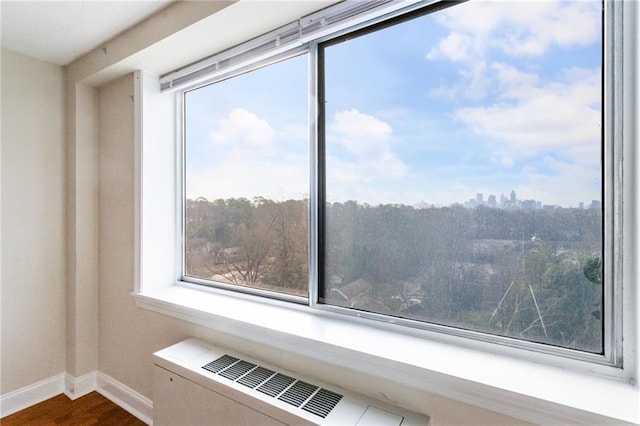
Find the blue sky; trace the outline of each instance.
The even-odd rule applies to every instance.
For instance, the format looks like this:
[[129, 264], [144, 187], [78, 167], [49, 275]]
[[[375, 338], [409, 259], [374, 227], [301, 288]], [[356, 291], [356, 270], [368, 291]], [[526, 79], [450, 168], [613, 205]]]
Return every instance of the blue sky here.
[[[601, 44], [600, 3], [592, 1], [555, 2], [551, 1], [471, 2], [326, 48], [327, 193], [330, 201], [356, 200], [371, 204], [388, 203], [448, 205], [475, 197], [476, 193], [508, 195], [513, 188], [521, 199], [535, 199], [547, 204], [572, 206], [600, 198]], [[264, 196], [272, 199], [300, 198], [308, 194], [308, 104], [307, 57], [302, 56], [187, 94], [187, 197], [219, 198]]]

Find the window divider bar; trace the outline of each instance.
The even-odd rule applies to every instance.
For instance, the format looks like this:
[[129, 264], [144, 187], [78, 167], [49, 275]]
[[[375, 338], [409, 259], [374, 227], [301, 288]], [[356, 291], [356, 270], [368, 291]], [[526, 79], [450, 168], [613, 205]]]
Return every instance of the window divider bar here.
[[318, 202], [323, 198], [319, 196], [320, 172], [318, 162], [322, 157], [319, 151], [319, 144], [318, 132], [320, 128], [321, 100], [319, 80], [321, 71], [319, 64], [318, 45], [312, 42], [309, 48], [309, 64], [308, 68], [309, 76], [309, 143], [310, 179], [308, 215], [309, 237], [308, 259], [309, 277], [309, 305], [314, 306], [318, 301], [318, 286], [321, 281], [321, 275], [319, 257], [320, 253], [319, 246], [319, 223]]

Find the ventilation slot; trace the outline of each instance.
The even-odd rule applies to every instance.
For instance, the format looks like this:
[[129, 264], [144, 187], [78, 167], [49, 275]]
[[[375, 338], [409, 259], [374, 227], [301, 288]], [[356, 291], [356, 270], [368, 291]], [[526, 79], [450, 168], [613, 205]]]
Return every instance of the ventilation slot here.
[[336, 393], [323, 388], [322, 387], [302, 408], [302, 409], [318, 416], [325, 418], [338, 403], [342, 399], [342, 395]]
[[202, 367], [203, 368], [213, 373], [217, 373], [222, 370], [226, 368], [232, 364], [238, 361], [238, 358], [235, 358], [228, 355], [224, 355], [216, 360], [209, 363]]
[[302, 381], [298, 381], [283, 393], [278, 399], [279, 399], [296, 407], [298, 407], [310, 397], [318, 388], [318, 387]]
[[234, 381], [256, 367], [256, 365], [242, 360], [236, 363], [225, 369], [218, 374], [226, 378]]
[[258, 367], [243, 377], [236, 381], [250, 388], [254, 388], [262, 383], [270, 377], [276, 373], [274, 371], [267, 369], [263, 367]]
[[295, 379], [291, 377], [278, 373], [266, 382], [256, 389], [259, 391], [270, 396], [275, 397], [295, 381]]
[[325, 418], [344, 396], [334, 392], [254, 364], [228, 355], [223, 356], [201, 367], [215, 374], [253, 389], [320, 417]]

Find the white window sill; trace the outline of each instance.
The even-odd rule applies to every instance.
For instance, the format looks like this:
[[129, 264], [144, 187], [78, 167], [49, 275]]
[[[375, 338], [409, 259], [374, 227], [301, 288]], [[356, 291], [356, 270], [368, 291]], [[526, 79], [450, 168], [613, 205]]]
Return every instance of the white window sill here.
[[202, 289], [187, 285], [176, 285], [134, 295], [137, 306], [155, 311], [252, 341], [363, 373], [376, 376], [411, 387], [536, 423], [593, 424], [631, 422], [640, 423], [640, 392], [638, 387], [619, 379], [549, 366], [511, 356], [493, 354], [373, 327], [364, 321], [325, 315], [308, 307], [235, 295], [212, 289]]

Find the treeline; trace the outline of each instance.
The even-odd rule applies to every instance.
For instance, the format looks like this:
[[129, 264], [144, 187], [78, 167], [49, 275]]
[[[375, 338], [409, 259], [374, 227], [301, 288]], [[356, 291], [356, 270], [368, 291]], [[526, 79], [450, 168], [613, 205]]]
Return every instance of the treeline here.
[[252, 286], [306, 296], [308, 285], [308, 268], [307, 205], [306, 201], [292, 200], [277, 202], [257, 196], [252, 201], [245, 198], [209, 201], [203, 198], [187, 200], [185, 218], [186, 274], [197, 278], [212, 279], [235, 284]]
[[[324, 274], [323, 301], [352, 308], [487, 332], [596, 352], [601, 350], [601, 321], [602, 273], [600, 257], [602, 241], [602, 219], [600, 210], [563, 209], [549, 210], [504, 210], [482, 207], [467, 209], [460, 206], [418, 209], [403, 205], [370, 206], [350, 201], [325, 206]], [[203, 199], [187, 200], [186, 223], [187, 273], [193, 276], [305, 295], [308, 283], [307, 200], [274, 201], [262, 198], [207, 201]]]
[[[424, 273], [429, 267], [447, 261], [470, 263], [498, 263], [509, 251], [521, 257], [523, 247], [528, 251], [535, 245], [545, 243], [557, 247], [570, 247], [584, 254], [597, 253], [601, 247], [601, 212], [596, 210], [560, 209], [551, 211], [537, 210], [504, 210], [482, 207], [467, 209], [460, 206], [418, 209], [402, 205], [381, 205], [374, 207], [350, 201], [328, 205], [326, 209], [326, 256], [337, 266], [334, 272], [348, 282], [364, 276], [373, 277], [386, 281], [393, 279], [405, 280]], [[517, 247], [512, 244], [503, 244], [501, 249], [483, 246], [480, 240], [493, 240], [518, 242]]]

